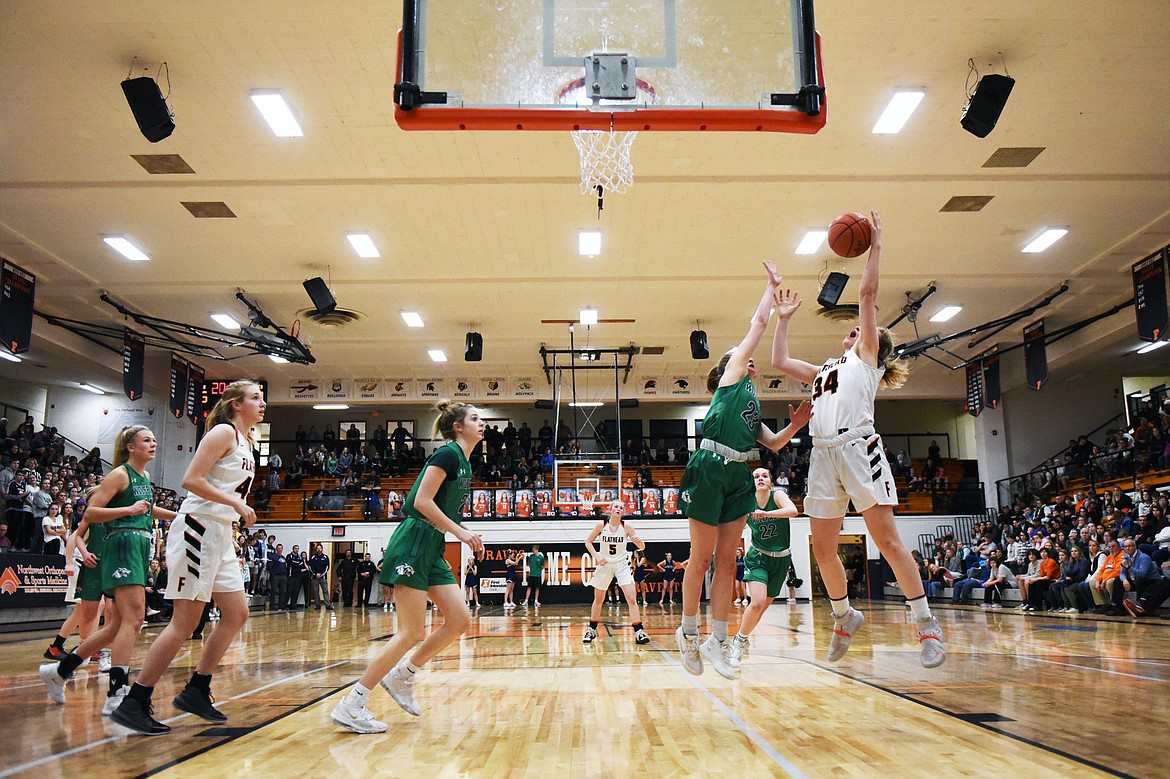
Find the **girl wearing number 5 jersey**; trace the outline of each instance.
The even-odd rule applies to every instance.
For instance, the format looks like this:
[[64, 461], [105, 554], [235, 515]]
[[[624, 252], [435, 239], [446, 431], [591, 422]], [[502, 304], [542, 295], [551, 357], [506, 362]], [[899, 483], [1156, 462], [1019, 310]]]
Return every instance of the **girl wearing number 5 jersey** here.
[[204, 644], [196, 669], [186, 687], [172, 700], [175, 707], [211, 722], [224, 722], [228, 718], [214, 707], [210, 691], [211, 674], [247, 620], [248, 610], [241, 569], [234, 550], [232, 523], [238, 519], [246, 528], [255, 521], [255, 512], [245, 502], [255, 471], [252, 428], [263, 419], [266, 404], [260, 386], [247, 380], [230, 383], [206, 419], [206, 432], [180, 484], [189, 492], [168, 532], [166, 554], [169, 576], [166, 598], [175, 602], [172, 620], [151, 645], [137, 679], [121, 704], [111, 715], [112, 720], [146, 735], [159, 735], [171, 729], [153, 718], [152, 695], [154, 687], [179, 650], [198, 625], [205, 605], [214, 596], [222, 617]]
[[909, 371], [905, 361], [896, 358], [890, 333], [877, 325], [877, 298], [882, 226], [876, 212], [872, 214], [872, 246], [860, 281], [859, 324], [843, 340], [844, 355], [818, 366], [789, 357], [787, 340], [790, 320], [801, 305], [800, 297], [790, 290], [777, 290], [775, 298], [778, 321], [774, 339], [772, 363], [780, 371], [813, 387], [813, 415], [810, 428], [814, 443], [803, 510], [810, 516], [814, 551], [833, 610], [834, 625], [827, 660], [841, 660], [848, 648], [853, 634], [864, 623], [864, 615], [849, 606], [847, 577], [837, 553], [838, 538], [849, 501], [862, 515], [872, 538], [893, 569], [918, 626], [923, 666], [940, 666], [946, 659], [940, 627], [931, 614], [917, 566], [895, 529], [893, 507], [898, 503], [893, 476], [880, 438], [874, 429], [874, 399], [879, 386], [894, 388], [903, 385]]
[[[735, 558], [747, 516], [754, 508], [753, 487], [747, 462], [758, 444], [776, 451], [807, 423], [811, 408], [806, 400], [797, 410], [789, 406], [791, 423], [777, 434], [762, 423], [759, 403], [752, 381], [756, 370], [752, 355], [769, 323], [774, 294], [781, 282], [772, 263], [763, 263], [769, 280], [746, 335], [708, 374], [707, 387], [714, 395], [702, 427], [703, 440], [688, 462], [680, 481], [680, 494], [689, 523], [691, 565], [686, 568], [683, 583], [683, 622], [675, 634], [682, 664], [689, 673], [701, 675], [705, 659], [724, 678], [734, 678], [735, 672], [727, 661], [727, 622], [730, 612], [735, 569]], [[707, 640], [699, 644], [698, 617], [703, 580], [714, 559], [715, 566], [711, 586], [712, 633]]]
[[594, 592], [589, 624], [583, 638], [583, 643], [590, 644], [597, 638], [597, 629], [601, 615], [602, 602], [611, 583], [616, 580], [624, 595], [628, 606], [637, 644], [647, 644], [650, 640], [643, 628], [636, 596], [634, 578], [628, 558], [628, 543], [632, 543], [640, 550], [645, 550], [645, 543], [623, 519], [626, 506], [623, 500], [617, 499], [609, 503], [607, 520], [597, 525], [586, 539], [585, 546], [596, 562], [591, 582]]

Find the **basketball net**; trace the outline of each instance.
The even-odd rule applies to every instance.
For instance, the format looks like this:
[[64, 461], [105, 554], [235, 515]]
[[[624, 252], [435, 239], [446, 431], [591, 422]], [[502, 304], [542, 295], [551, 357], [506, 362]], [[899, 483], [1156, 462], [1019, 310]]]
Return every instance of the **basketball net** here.
[[580, 156], [581, 177], [580, 194], [596, 193], [600, 197], [607, 193], [625, 193], [633, 184], [633, 168], [630, 158], [632, 144], [637, 134], [636, 130], [627, 132], [588, 130], [575, 130], [571, 133]]
[[581, 516], [591, 516], [593, 511], [595, 496], [593, 493], [583, 492], [580, 497], [581, 511]]

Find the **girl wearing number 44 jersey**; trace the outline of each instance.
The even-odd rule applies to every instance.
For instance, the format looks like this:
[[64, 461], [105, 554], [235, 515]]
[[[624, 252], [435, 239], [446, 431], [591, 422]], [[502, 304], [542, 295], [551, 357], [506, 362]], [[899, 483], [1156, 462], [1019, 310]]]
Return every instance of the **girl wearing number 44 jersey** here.
[[837, 553], [838, 539], [849, 500], [861, 513], [872, 538], [891, 565], [917, 624], [924, 667], [939, 667], [946, 659], [940, 626], [930, 612], [917, 566], [895, 529], [893, 507], [898, 503], [893, 476], [881, 440], [874, 430], [874, 400], [878, 387], [901, 387], [909, 371], [904, 360], [897, 360], [889, 331], [878, 327], [876, 306], [882, 229], [877, 212], [872, 214], [872, 244], [860, 282], [859, 323], [843, 340], [844, 355], [818, 366], [789, 357], [787, 341], [789, 322], [800, 306], [800, 297], [790, 290], [776, 290], [775, 298], [778, 323], [774, 339], [772, 361], [775, 368], [813, 387], [813, 416], [809, 427], [814, 445], [803, 509], [810, 517], [814, 551], [831, 604], [834, 623], [827, 660], [839, 661], [847, 651], [853, 634], [864, 623], [864, 616], [849, 604], [846, 574]]
[[231, 383], [206, 419], [206, 432], [180, 484], [189, 492], [168, 531], [166, 555], [169, 577], [166, 598], [175, 604], [171, 622], [154, 641], [127, 696], [111, 715], [112, 720], [146, 735], [161, 735], [171, 729], [153, 718], [152, 694], [154, 686], [199, 623], [206, 604], [214, 596], [222, 617], [203, 646], [196, 669], [186, 687], [172, 700], [175, 707], [211, 722], [222, 723], [228, 718], [214, 707], [210, 690], [211, 674], [249, 617], [242, 572], [234, 551], [232, 522], [239, 520], [246, 528], [255, 521], [255, 512], [245, 501], [255, 473], [252, 428], [263, 419], [266, 404], [260, 387], [249, 380]]

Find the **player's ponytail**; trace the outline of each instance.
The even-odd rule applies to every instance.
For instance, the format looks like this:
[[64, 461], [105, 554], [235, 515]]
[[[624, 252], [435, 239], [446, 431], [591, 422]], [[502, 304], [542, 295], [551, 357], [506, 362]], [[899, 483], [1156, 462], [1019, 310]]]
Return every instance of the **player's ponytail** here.
[[903, 386], [908, 378], [910, 370], [909, 360], [905, 358], [898, 358], [894, 356], [894, 342], [892, 334], [885, 328], [879, 328], [879, 341], [878, 362], [884, 373], [879, 382], [880, 387], [893, 389]]
[[454, 441], [456, 436], [454, 428], [455, 424], [463, 421], [472, 405], [468, 403], [453, 403], [447, 399], [443, 399], [436, 404], [436, 409], [439, 413], [434, 426], [434, 435], [442, 437], [445, 441]]
[[707, 388], [712, 394], [716, 391], [725, 372], [727, 366], [735, 350], [733, 349], [725, 354], [717, 365], [711, 369], [708, 375], [706, 383]]

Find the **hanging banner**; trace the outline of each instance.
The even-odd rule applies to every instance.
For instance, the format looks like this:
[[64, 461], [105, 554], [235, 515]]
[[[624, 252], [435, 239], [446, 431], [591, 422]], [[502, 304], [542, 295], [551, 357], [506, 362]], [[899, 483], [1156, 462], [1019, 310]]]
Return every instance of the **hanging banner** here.
[[289, 389], [289, 397], [293, 400], [317, 400], [320, 393], [320, 387], [317, 381], [312, 379], [290, 380]]
[[466, 400], [472, 398], [474, 394], [473, 389], [473, 385], [471, 379], [465, 377], [463, 378], [454, 378], [450, 379], [451, 397], [453, 399]]
[[336, 379], [326, 381], [324, 399], [329, 400], [348, 400], [350, 397], [350, 383], [348, 380]]
[[425, 399], [438, 399], [443, 397], [444, 389], [444, 379], [434, 378], [428, 379], [418, 379], [418, 397]]
[[967, 413], [974, 417], [978, 417], [984, 407], [983, 396], [983, 374], [981, 362], [977, 361], [966, 365], [967, 398], [966, 407]]
[[1048, 370], [1043, 319], [1024, 328], [1023, 333], [1027, 383], [1030, 388], [1039, 391], [1048, 379]]
[[983, 393], [983, 400], [985, 407], [994, 409], [998, 407], [1001, 401], [1000, 368], [1000, 358], [997, 346], [985, 353], [981, 360], [984, 384]]
[[511, 393], [514, 398], [535, 398], [537, 393], [537, 381], [535, 377], [531, 376], [525, 376], [511, 379]]
[[191, 423], [197, 423], [203, 416], [203, 394], [202, 390], [205, 377], [205, 370], [193, 363], [188, 363], [189, 368], [186, 407], [186, 414]]
[[689, 397], [693, 395], [696, 387], [696, 381], [693, 377], [687, 376], [672, 376], [667, 394], [673, 397]]
[[1132, 270], [1136, 318], [1139, 340], [1154, 342], [1164, 338], [1168, 320], [1165, 248], [1134, 264]]
[[487, 378], [481, 379], [481, 388], [480, 397], [487, 399], [498, 399], [503, 397], [505, 391], [506, 379], [498, 378]]
[[2, 293], [0, 300], [0, 340], [14, 354], [26, 353], [30, 347], [35, 294], [36, 276], [5, 260], [0, 268], [0, 289]]
[[378, 379], [354, 379], [354, 393], [356, 398], [361, 399], [381, 399], [381, 394], [382, 380]]
[[662, 395], [662, 377], [653, 376], [651, 377], [643, 377], [638, 381], [639, 393], [642, 397], [654, 397]]
[[400, 400], [411, 399], [415, 398], [415, 383], [413, 379], [400, 378], [396, 379], [392, 378], [387, 380], [387, 394], [390, 399], [396, 399]]
[[186, 409], [187, 397], [188, 366], [186, 361], [172, 352], [171, 359], [169, 402], [169, 408], [172, 415], [177, 419], [181, 419], [184, 415]]
[[122, 355], [123, 359], [123, 382], [124, 392], [130, 400], [135, 401], [142, 397], [144, 389], [144, 361], [145, 337], [125, 327]]

